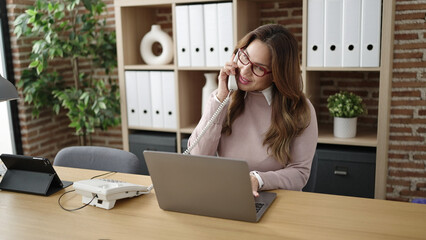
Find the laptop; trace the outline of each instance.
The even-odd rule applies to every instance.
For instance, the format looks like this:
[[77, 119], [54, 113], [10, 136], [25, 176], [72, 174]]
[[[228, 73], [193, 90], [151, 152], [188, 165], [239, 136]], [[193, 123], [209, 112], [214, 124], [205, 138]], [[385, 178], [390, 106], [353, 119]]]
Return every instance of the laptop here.
[[249, 173], [248, 165], [246, 161], [218, 157], [208, 156], [187, 155], [175, 153], [154, 151], [144, 151], [144, 156], [154, 187], [158, 203], [161, 209], [171, 211], [214, 217], [253, 222], [258, 222], [276, 197], [276, 193], [266, 192], [259, 192], [260, 196], [255, 198], [252, 193], [251, 183]]
[[0, 157], [7, 169], [0, 183], [0, 189], [5, 190], [28, 193], [40, 195], [48, 196], [73, 184], [69, 181], [61, 181], [49, 160], [45, 158], [25, 156], [21, 155], [1, 154]]

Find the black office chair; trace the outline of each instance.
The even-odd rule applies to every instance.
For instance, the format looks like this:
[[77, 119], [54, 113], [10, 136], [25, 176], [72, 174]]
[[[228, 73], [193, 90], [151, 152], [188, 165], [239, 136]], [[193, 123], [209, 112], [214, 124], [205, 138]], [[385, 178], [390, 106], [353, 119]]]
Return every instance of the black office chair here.
[[317, 175], [318, 163], [318, 157], [316, 152], [315, 152], [311, 167], [311, 172], [307, 183], [303, 189], [302, 190], [302, 191], [307, 192], [315, 192], [315, 188]]
[[141, 165], [140, 161], [136, 155], [130, 152], [113, 148], [92, 146], [74, 146], [65, 148], [59, 151], [53, 162], [53, 166], [61, 166], [79, 168], [108, 171], [114, 171], [118, 172], [139, 174], [141, 171]]

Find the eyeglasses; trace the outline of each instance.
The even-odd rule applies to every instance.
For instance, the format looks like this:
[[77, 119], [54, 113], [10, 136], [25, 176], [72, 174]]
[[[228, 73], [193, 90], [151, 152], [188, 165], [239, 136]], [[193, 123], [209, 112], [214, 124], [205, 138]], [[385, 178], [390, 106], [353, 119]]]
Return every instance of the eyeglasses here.
[[240, 48], [238, 52], [238, 58], [240, 62], [244, 65], [248, 65], [250, 62], [251, 66], [251, 69], [254, 75], [259, 76], [257, 77], [262, 77], [272, 72], [273, 71], [269, 71], [263, 67], [255, 63], [251, 62], [249, 58], [242, 48]]

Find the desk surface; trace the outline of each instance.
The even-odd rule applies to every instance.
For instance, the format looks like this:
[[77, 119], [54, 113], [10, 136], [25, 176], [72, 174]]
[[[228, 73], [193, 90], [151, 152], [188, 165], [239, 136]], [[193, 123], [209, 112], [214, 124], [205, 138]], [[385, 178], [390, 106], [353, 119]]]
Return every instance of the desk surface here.
[[[426, 239], [426, 205], [382, 200], [349, 197], [281, 190], [277, 191], [277, 198], [258, 224], [164, 211], [159, 208], [154, 193], [117, 201], [114, 209], [108, 210], [90, 206], [74, 212], [68, 212], [61, 209], [57, 202], [59, 197], [65, 190], [48, 197], [3, 191], [0, 192], [0, 239], [204, 239], [208, 238], [217, 239], [374, 239]], [[62, 180], [76, 181], [86, 179], [104, 172], [60, 167], [55, 167]], [[116, 173], [104, 177], [148, 186], [152, 182], [147, 176]], [[69, 193], [63, 197], [61, 202], [65, 208], [74, 208], [81, 206], [81, 196], [74, 193]]]

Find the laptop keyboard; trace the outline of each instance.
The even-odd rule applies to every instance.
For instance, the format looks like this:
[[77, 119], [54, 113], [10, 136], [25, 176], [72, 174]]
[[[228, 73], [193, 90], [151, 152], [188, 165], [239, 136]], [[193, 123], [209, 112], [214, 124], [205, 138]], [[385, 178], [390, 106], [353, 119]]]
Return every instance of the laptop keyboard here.
[[259, 212], [261, 208], [266, 204], [263, 203], [255, 203], [256, 211], [257, 212]]

